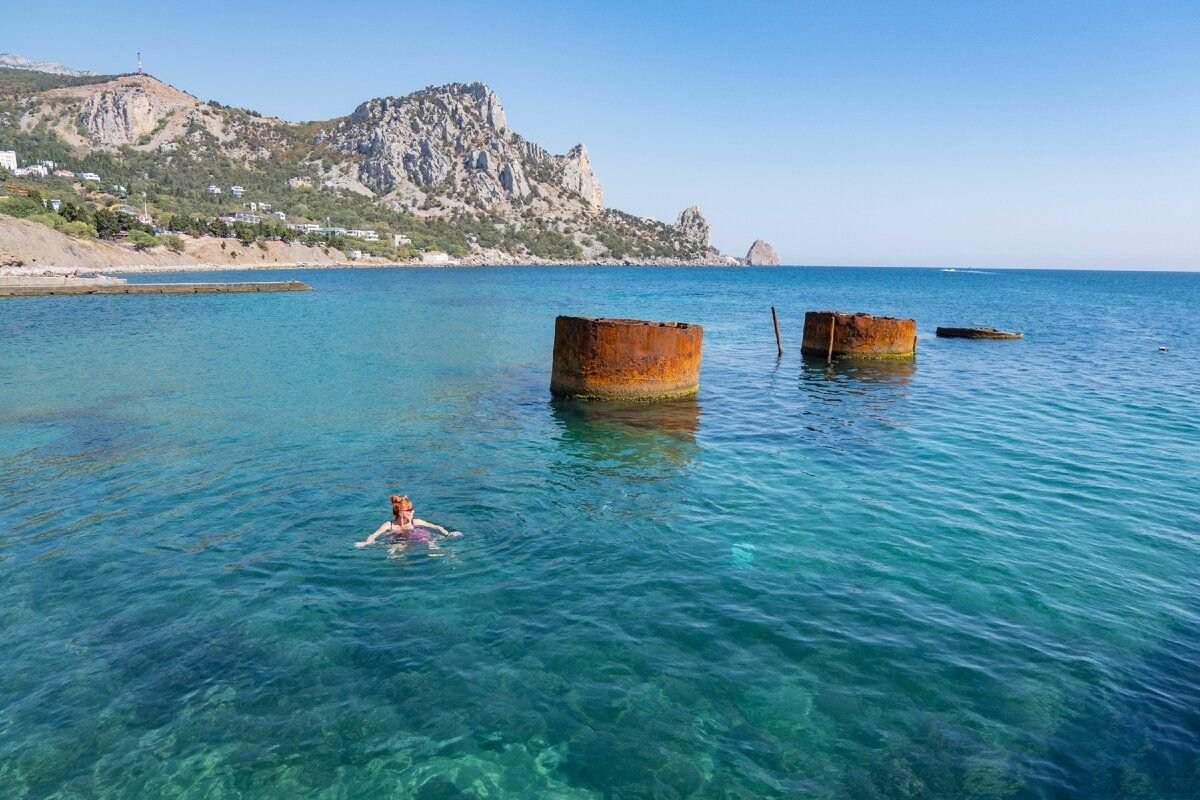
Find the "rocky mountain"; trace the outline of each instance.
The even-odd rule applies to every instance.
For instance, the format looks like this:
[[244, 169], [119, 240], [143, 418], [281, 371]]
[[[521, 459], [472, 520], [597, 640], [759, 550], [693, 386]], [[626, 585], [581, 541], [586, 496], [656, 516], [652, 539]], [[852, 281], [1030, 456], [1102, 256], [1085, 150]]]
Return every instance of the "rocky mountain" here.
[[705, 247], [710, 245], [711, 227], [697, 206], [693, 205], [680, 212], [676, 219], [675, 226], [688, 240]]
[[745, 264], [751, 266], [778, 266], [781, 262], [778, 254], [774, 248], [769, 244], [759, 238], [751, 246], [744, 260]]
[[422, 251], [444, 250], [456, 257], [492, 262], [732, 263], [710, 245], [710, 225], [694, 205], [680, 214], [674, 225], [605, 208], [603, 187], [583, 143], [556, 155], [513, 131], [499, 97], [483, 83], [451, 84], [364, 102], [345, 118], [297, 124], [196, 98], [149, 75], [57, 77], [16, 69], [0, 71], [0, 149], [16, 149], [22, 164], [49, 158], [71, 169], [90, 170], [131, 192], [146, 192], [151, 211], [212, 217], [242, 209], [243, 202], [232, 203], [229, 186], [239, 186], [249, 198], [283, 211], [287, 218], [351, 228], [370, 228], [402, 243], [376, 247], [384, 257], [418, 257]]
[[0, 68], [18, 69], [60, 75], [78, 77], [93, 76], [93, 72], [72, 69], [54, 62], [35, 62], [18, 55], [5, 53], [0, 55]]
[[354, 158], [346, 166], [346, 177], [362, 184], [384, 200], [418, 206], [432, 196], [444, 197], [444, 208], [472, 208], [506, 215], [526, 208], [538, 213], [595, 214], [604, 210], [603, 189], [590, 165], [586, 148], [580, 143], [564, 155], [554, 155], [510, 130], [500, 99], [483, 83], [436, 86], [406, 96], [369, 100], [318, 138], [336, 152]]

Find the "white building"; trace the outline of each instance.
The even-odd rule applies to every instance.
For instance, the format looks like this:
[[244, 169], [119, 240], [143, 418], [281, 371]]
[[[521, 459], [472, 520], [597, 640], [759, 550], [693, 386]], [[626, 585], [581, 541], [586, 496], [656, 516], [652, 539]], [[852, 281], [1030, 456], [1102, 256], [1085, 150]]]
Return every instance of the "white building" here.
[[11, 150], [6, 151], [0, 151], [0, 168], [6, 169], [14, 173], [18, 168], [16, 152]]
[[422, 254], [422, 264], [448, 264], [450, 261], [450, 257], [447, 253], [438, 251], [430, 251]]
[[366, 241], [378, 241], [379, 238], [375, 230], [365, 230], [351, 229], [344, 232], [346, 236]]
[[256, 224], [261, 221], [261, 217], [257, 215], [243, 212], [235, 212], [232, 216], [234, 221], [250, 224]]
[[235, 185], [230, 187], [230, 191], [232, 195], [239, 198], [243, 196], [244, 192], [244, 188], [241, 186]]
[[288, 179], [287, 183], [289, 187], [293, 188], [312, 187], [313, 183], [311, 178], [307, 177], [293, 177]]
[[38, 163], [45, 167], [49, 170], [53, 171], [57, 166], [55, 161], [51, 160], [42, 160]]
[[347, 235], [347, 230], [340, 227], [321, 227], [313, 231], [319, 235], [329, 237]]
[[61, 199], [50, 199], [49, 203], [51, 208], [56, 212], [60, 210], [62, 203]]
[[64, 169], [58, 169], [53, 171], [53, 175], [58, 177], [73, 178], [75, 177], [75, 173], [72, 171]]
[[285, 220], [286, 216], [285, 212], [279, 211], [273, 211], [270, 215], [280, 220]]
[[78, 177], [83, 181], [93, 181], [97, 183], [101, 182], [100, 176], [97, 173], [90, 172], [79, 173]]
[[42, 177], [48, 177], [49, 172], [45, 166], [40, 164], [35, 164], [16, 170], [17, 175], [36, 175]]
[[398, 247], [402, 245], [411, 244], [411, 239], [403, 234], [394, 234], [392, 238], [394, 246]]
[[288, 228], [303, 234], [316, 233], [319, 231], [320, 227], [317, 223], [294, 223], [287, 225]]
[[222, 193], [222, 189], [214, 184], [210, 183], [207, 187], [207, 192], [211, 194], [218, 195]]

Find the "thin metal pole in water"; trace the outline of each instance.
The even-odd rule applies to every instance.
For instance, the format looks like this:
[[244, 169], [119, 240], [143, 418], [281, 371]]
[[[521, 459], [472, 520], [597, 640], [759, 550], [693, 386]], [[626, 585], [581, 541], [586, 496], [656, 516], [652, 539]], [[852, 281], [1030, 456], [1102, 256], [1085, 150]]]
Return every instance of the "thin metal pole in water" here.
[[829, 342], [827, 357], [827, 363], [832, 362], [832, 353], [834, 342], [834, 334], [836, 323], [836, 314], [831, 315], [831, 324]]
[[773, 320], [775, 336], [777, 342], [778, 356], [782, 357], [783, 351], [777, 317], [775, 307], [771, 306], [771, 311]]

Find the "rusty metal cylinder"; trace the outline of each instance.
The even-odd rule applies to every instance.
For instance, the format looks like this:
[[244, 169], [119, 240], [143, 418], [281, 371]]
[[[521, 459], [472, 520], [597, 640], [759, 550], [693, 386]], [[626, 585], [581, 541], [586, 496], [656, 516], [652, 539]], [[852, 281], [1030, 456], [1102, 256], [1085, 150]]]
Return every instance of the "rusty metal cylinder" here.
[[604, 400], [659, 400], [694, 396], [698, 390], [703, 328], [699, 325], [675, 322], [654, 322], [638, 320], [560, 316], [556, 318], [551, 386], [551, 393], [558, 397]]
[[851, 314], [832, 311], [806, 312], [801, 352], [812, 355], [829, 356], [836, 358], [891, 358], [912, 356], [916, 349], [916, 327], [915, 320], [873, 316], [863, 313]]

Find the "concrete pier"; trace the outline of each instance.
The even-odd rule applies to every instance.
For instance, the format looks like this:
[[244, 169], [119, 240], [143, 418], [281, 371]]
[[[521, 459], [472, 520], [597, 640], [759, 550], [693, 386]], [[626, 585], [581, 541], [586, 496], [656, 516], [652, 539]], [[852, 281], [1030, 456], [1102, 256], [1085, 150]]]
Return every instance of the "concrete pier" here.
[[915, 320], [873, 316], [863, 313], [852, 314], [833, 311], [806, 312], [802, 345], [802, 352], [808, 355], [838, 358], [895, 358], [912, 356], [916, 349]]
[[556, 319], [551, 387], [552, 394], [559, 397], [599, 400], [660, 400], [694, 396], [698, 389], [703, 330], [701, 326], [688, 323], [560, 316]]
[[118, 280], [75, 282], [69, 280], [63, 283], [44, 283], [40, 285], [24, 285], [0, 283], [0, 297], [15, 297], [72, 295], [182, 294], [308, 291], [311, 287], [298, 281], [270, 282], [186, 283], [128, 283]]

